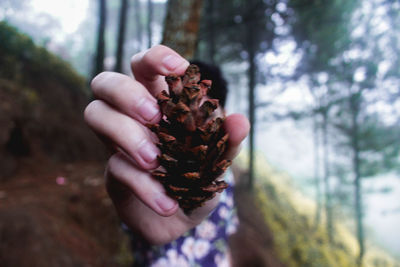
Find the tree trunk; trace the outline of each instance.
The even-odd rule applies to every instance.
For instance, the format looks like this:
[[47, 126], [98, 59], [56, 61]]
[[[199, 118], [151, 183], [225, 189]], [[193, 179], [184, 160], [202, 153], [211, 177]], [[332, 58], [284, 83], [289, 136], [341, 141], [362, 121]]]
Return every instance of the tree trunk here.
[[141, 51], [142, 49], [143, 40], [142, 33], [141, 14], [141, 9], [140, 0], [134, 0], [133, 3], [134, 8], [135, 26], [136, 40], [138, 44], [137, 47], [137, 51]]
[[202, 8], [202, 0], [187, 0], [183, 1], [175, 0], [169, 0], [163, 35], [162, 44], [170, 47], [176, 51], [185, 58], [189, 59], [193, 58], [196, 50], [198, 32]]
[[148, 48], [152, 47], [152, 29], [153, 11], [153, 7], [152, 0], [148, 0], [147, 2], [148, 14], [147, 26], [148, 40]]
[[104, 0], [99, 0], [99, 16], [98, 33], [95, 62], [93, 72], [93, 77], [104, 70], [105, 47], [105, 37], [106, 15], [106, 1]]
[[247, 25], [248, 28], [247, 33], [247, 47], [249, 68], [248, 69], [248, 86], [249, 94], [248, 92], [249, 110], [248, 109], [250, 125], [251, 125], [249, 136], [249, 165], [248, 169], [249, 173], [248, 182], [248, 188], [250, 191], [253, 187], [254, 182], [255, 166], [255, 154], [254, 150], [255, 146], [255, 116], [256, 112], [255, 99], [256, 73], [256, 63], [255, 38], [254, 33], [252, 29], [252, 19]]
[[209, 34], [208, 37], [208, 48], [210, 63], [215, 64], [216, 45], [215, 36], [215, 11], [214, 0], [209, 0], [208, 3], [207, 10], [206, 14], [208, 19], [207, 22]]
[[362, 200], [361, 185], [360, 164], [360, 160], [359, 156], [360, 150], [358, 141], [358, 130], [359, 132], [358, 119], [359, 107], [358, 100], [352, 96], [350, 100], [351, 109], [352, 113], [352, 139], [353, 161], [354, 182], [355, 198], [355, 215], [357, 231], [357, 237], [359, 245], [359, 254], [357, 259], [357, 263], [359, 267], [363, 265], [363, 257], [365, 252], [364, 239], [364, 231], [362, 221]]
[[128, 8], [128, 0], [121, 0], [121, 4], [120, 8], [119, 17], [118, 34], [117, 41], [116, 62], [114, 70], [117, 72], [122, 72], [122, 63], [124, 48], [125, 35], [126, 27], [126, 20]]
[[323, 139], [324, 171], [324, 176], [325, 198], [325, 204], [326, 220], [326, 224], [328, 239], [331, 244], [333, 243], [333, 222], [332, 205], [331, 200], [330, 179], [329, 154], [328, 141], [327, 130], [328, 120], [328, 116], [327, 111], [323, 111], [323, 120], [322, 129]]
[[314, 175], [316, 191], [316, 202], [317, 204], [315, 218], [315, 225], [316, 229], [319, 226], [321, 218], [321, 212], [322, 206], [321, 195], [320, 174], [320, 167], [319, 169], [320, 163], [320, 154], [319, 150], [320, 148], [320, 144], [319, 131], [317, 114], [314, 114], [313, 118], [313, 122], [314, 150]]

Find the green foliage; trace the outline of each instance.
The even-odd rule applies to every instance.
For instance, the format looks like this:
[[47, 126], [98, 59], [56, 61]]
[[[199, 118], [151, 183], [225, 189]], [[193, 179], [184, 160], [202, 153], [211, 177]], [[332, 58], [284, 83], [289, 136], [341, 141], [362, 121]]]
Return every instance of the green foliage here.
[[2, 21], [0, 24], [0, 77], [6, 79], [16, 81], [23, 85], [27, 84], [27, 79], [36, 81], [40, 80], [44, 77], [55, 80], [60, 83], [64, 84], [69, 90], [82, 90], [87, 92], [84, 78], [78, 75], [71, 65], [64, 61], [60, 58], [50, 53], [44, 48], [36, 46], [29, 36], [19, 33], [17, 29]]
[[[235, 61], [239, 62], [245, 60], [246, 56], [245, 52], [253, 49], [256, 54], [264, 52], [272, 48], [273, 41], [278, 35], [274, 30], [277, 26], [273, 19], [278, 17], [282, 20], [287, 16], [286, 10], [278, 11], [276, 7], [279, 2], [283, 3], [285, 1], [239, 0], [232, 1], [228, 0], [215, 1], [209, 0], [204, 2], [205, 8], [200, 27], [197, 57], [201, 59], [210, 61], [212, 60], [209, 56], [210, 50], [215, 49], [215, 55], [213, 55], [216, 62], [220, 64]], [[249, 34], [251, 33], [253, 41], [249, 44]], [[212, 3], [212, 10], [207, 9]]]
[[358, 2], [353, 0], [337, 0], [333, 1], [305, 0], [297, 0], [295, 1], [289, 1], [289, 6], [294, 12], [294, 16], [291, 18], [292, 22], [292, 33], [297, 43], [305, 52], [302, 63], [299, 67], [304, 71], [310, 72], [326, 70], [332, 59], [345, 50], [351, 42], [350, 37], [350, 30], [349, 23], [353, 12]]

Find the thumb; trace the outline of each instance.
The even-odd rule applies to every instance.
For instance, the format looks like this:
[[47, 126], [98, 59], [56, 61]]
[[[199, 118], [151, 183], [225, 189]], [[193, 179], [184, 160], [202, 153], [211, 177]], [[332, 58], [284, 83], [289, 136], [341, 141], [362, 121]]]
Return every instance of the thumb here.
[[236, 157], [240, 150], [241, 145], [242, 141], [246, 138], [249, 132], [250, 128], [250, 124], [248, 120], [244, 115], [240, 114], [232, 114], [225, 118], [224, 127], [226, 131], [229, 135], [228, 144], [228, 148], [225, 154], [226, 158], [231, 160]]

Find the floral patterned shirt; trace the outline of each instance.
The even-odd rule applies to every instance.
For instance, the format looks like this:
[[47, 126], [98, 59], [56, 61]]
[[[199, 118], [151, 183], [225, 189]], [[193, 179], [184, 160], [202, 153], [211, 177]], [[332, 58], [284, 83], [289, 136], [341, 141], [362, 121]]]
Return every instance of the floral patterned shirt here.
[[230, 185], [221, 195], [219, 203], [214, 211], [200, 224], [187, 232], [182, 236], [176, 240], [168, 244], [160, 246], [152, 246], [141, 240], [132, 238], [132, 248], [134, 252], [134, 266], [171, 267], [182, 267], [187, 266], [193, 267], [202, 266], [211, 267], [216, 266], [220, 267], [229, 266], [228, 251], [228, 237], [235, 232], [238, 225], [238, 220], [233, 203], [233, 177], [232, 173], [229, 169], [225, 175], [225, 179]]

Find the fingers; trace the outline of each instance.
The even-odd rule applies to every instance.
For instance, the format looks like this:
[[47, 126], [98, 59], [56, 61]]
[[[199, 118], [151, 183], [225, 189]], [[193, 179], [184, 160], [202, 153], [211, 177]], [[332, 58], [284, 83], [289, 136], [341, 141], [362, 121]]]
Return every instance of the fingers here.
[[157, 123], [161, 116], [157, 102], [151, 95], [143, 85], [131, 78], [125, 75], [113, 72], [102, 72], [92, 80], [91, 85], [93, 93], [97, 99], [101, 99], [119, 110], [129, 116], [144, 124], [147, 123]]
[[[116, 179], [130, 189], [134, 194], [138, 198], [151, 209], [161, 216], [170, 216], [177, 212], [178, 208], [178, 205], [176, 201], [167, 196], [161, 184], [154, 180], [149, 172], [143, 171], [135, 167], [123, 153], [116, 153], [109, 160], [106, 172], [106, 177], [109, 179]], [[109, 192], [112, 194], [118, 194], [121, 192]], [[112, 195], [113, 199], [119, 197]]]
[[150, 92], [154, 97], [160, 92], [168, 88], [163, 76], [166, 76], [170, 74], [174, 74], [183, 75], [189, 64], [189, 62], [183, 58], [177, 53], [168, 47], [161, 45], [157, 45], [148, 50], [133, 56], [131, 60], [131, 68], [136, 80], [143, 84]]
[[240, 149], [241, 142], [246, 138], [249, 132], [250, 128], [250, 124], [247, 118], [240, 114], [233, 114], [225, 118], [224, 127], [227, 133], [229, 133], [228, 148], [225, 154], [227, 159], [232, 159], [239, 153]]
[[101, 135], [110, 140], [118, 147], [124, 151], [135, 160], [138, 166], [144, 169], [155, 169], [158, 165], [157, 156], [159, 153], [159, 149], [154, 144], [149, 130], [130, 117], [117, 111], [105, 102], [101, 100], [95, 100], [89, 104], [85, 110], [84, 115], [85, 119], [88, 124], [96, 133]]

